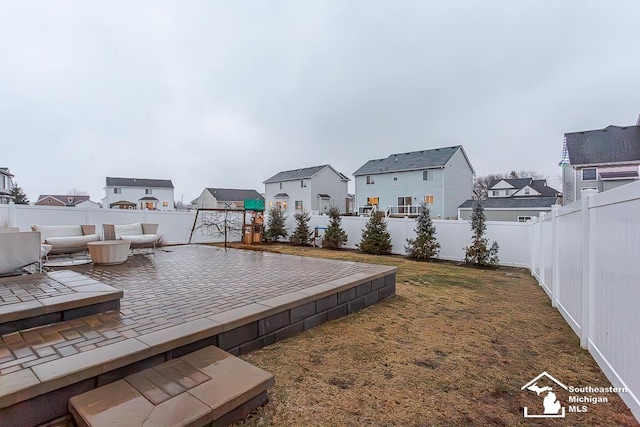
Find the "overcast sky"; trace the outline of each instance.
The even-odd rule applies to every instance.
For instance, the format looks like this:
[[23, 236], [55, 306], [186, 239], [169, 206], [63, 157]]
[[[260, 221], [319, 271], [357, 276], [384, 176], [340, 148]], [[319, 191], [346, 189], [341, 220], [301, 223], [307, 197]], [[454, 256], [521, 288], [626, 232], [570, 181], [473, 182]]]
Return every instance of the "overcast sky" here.
[[348, 177], [366, 161], [396, 153], [463, 144], [477, 174], [532, 168], [553, 179], [559, 175], [563, 133], [619, 125], [634, 125], [640, 111], [640, 1], [537, 0], [429, 1], [132, 1], [0, 1], [0, 167], [8, 167], [33, 203], [40, 194], [65, 194], [72, 188], [88, 192], [95, 202], [104, 197], [105, 176], [172, 179], [177, 200], [191, 201], [206, 187], [252, 188], [264, 192], [263, 181], [280, 171], [329, 163]]

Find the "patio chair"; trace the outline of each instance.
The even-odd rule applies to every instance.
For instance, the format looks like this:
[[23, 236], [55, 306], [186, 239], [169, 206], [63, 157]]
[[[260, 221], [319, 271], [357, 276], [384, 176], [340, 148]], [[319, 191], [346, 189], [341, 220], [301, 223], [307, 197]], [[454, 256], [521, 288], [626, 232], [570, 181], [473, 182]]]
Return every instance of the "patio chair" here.
[[38, 264], [38, 272], [42, 271], [41, 255], [40, 232], [20, 232], [15, 229], [0, 229], [0, 260], [0, 275], [9, 274], [33, 264]]
[[133, 224], [103, 224], [103, 232], [104, 240], [126, 240], [131, 243], [130, 247], [131, 249], [150, 248], [155, 252], [155, 247], [159, 237], [158, 236], [157, 232], [159, 225], [157, 224], [143, 223], [135, 223]]

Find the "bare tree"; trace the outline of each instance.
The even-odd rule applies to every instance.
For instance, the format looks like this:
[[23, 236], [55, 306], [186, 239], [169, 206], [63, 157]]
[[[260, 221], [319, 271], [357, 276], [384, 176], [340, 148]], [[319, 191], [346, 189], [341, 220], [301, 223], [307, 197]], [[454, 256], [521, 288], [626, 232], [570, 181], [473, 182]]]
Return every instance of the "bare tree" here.
[[518, 171], [513, 170], [509, 172], [499, 173], [493, 173], [476, 177], [474, 184], [473, 191], [477, 198], [481, 199], [485, 199], [489, 188], [492, 183], [498, 180], [503, 179], [531, 178], [536, 179], [547, 179], [544, 175], [532, 169], [522, 169]]
[[75, 196], [84, 195], [88, 195], [88, 192], [80, 190], [75, 187], [73, 187], [73, 188], [67, 191], [67, 195]]

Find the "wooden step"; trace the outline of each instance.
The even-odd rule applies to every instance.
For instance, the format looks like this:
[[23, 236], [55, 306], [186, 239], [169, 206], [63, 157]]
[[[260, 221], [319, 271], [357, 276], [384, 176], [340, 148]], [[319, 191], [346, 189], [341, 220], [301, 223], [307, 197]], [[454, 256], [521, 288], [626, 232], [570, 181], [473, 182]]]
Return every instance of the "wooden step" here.
[[155, 367], [133, 374], [123, 379], [92, 390], [69, 399], [69, 410], [79, 427], [121, 426], [188, 426], [227, 425], [244, 418], [252, 411], [267, 402], [267, 389], [275, 383], [272, 375], [214, 346], [209, 346], [176, 359], [172, 359]]

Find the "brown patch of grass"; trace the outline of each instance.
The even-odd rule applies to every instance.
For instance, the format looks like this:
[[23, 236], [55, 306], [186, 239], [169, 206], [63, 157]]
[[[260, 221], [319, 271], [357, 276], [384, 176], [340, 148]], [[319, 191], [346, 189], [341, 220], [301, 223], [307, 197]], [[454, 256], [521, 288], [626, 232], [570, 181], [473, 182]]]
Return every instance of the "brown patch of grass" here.
[[274, 374], [277, 383], [269, 392], [270, 402], [240, 424], [250, 426], [279, 425], [324, 425], [347, 426], [374, 425], [444, 425], [449, 426], [486, 425], [639, 425], [618, 395], [608, 395], [609, 403], [590, 405], [588, 413], [570, 413], [565, 420], [524, 420], [521, 408], [540, 406], [540, 400], [534, 393], [520, 391], [522, 385], [545, 370], [568, 385], [610, 386], [609, 382], [586, 350], [580, 348], [578, 339], [528, 272], [518, 269], [487, 270], [464, 268], [448, 262], [429, 263], [412, 261], [398, 256], [372, 256], [350, 251], [337, 251], [273, 244], [250, 248], [300, 255], [398, 266], [397, 295], [363, 310], [262, 349], [242, 358]]

